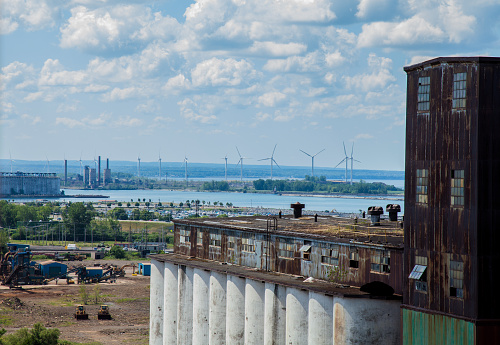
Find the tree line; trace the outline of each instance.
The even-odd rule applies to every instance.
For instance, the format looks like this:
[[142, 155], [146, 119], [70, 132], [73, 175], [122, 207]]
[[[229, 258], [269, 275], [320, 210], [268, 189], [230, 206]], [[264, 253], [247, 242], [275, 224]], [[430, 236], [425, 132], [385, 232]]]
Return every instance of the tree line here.
[[351, 185], [347, 183], [343, 183], [328, 181], [327, 182], [325, 176], [317, 177], [312, 177], [306, 176], [306, 180], [265, 180], [261, 179], [253, 181], [254, 188], [258, 191], [292, 192], [318, 192], [327, 193], [350, 194], [367, 194], [380, 195], [387, 194], [391, 191], [401, 191], [403, 190], [392, 185], [387, 185], [380, 182], [367, 183], [363, 181], [355, 182]]

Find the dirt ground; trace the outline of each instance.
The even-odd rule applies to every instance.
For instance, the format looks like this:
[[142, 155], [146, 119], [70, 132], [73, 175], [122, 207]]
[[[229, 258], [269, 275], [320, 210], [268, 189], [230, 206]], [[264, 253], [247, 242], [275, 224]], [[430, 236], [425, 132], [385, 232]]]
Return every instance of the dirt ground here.
[[[50, 283], [44, 286], [26, 286], [21, 289], [10, 289], [4, 286], [0, 286], [0, 327], [5, 328], [10, 334], [23, 327], [31, 327], [36, 323], [41, 323], [48, 328], [58, 328], [61, 332], [60, 339], [85, 344], [148, 344], [149, 320], [149, 292], [150, 276], [132, 276], [132, 268], [126, 268], [126, 275], [113, 283], [85, 284], [90, 300], [86, 307], [86, 311], [89, 316], [89, 320], [78, 320], [74, 319], [75, 306], [82, 303], [80, 286], [76, 284], [67, 285], [65, 279]], [[97, 314], [100, 304], [108, 304], [112, 320], [97, 320]], [[101, 264], [112, 264], [120, 267], [133, 262], [118, 260], [97, 260]], [[82, 263], [88, 267], [93, 266], [95, 261], [87, 260]], [[101, 301], [95, 304], [95, 294], [100, 296]], [[82, 262], [69, 262], [68, 266], [76, 265]]]

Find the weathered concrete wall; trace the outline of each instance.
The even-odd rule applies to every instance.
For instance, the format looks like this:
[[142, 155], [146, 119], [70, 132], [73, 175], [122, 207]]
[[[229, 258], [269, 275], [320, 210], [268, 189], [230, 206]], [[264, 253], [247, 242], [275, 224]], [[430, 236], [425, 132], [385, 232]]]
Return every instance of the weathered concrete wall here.
[[[213, 271], [165, 262], [163, 270], [155, 269], [157, 261], [152, 259], [151, 312], [152, 319], [150, 344], [264, 344], [268, 345], [279, 344], [378, 344], [399, 345], [401, 324], [400, 301], [358, 297], [354, 298], [334, 296], [306, 289], [282, 285]], [[163, 334], [157, 335], [158, 324], [163, 325]], [[160, 298], [155, 294], [159, 291], [170, 294]], [[163, 310], [163, 315], [157, 314], [158, 310]]]
[[163, 345], [163, 325], [164, 303], [164, 280], [165, 266], [164, 262], [152, 261], [151, 265], [150, 306], [150, 330], [149, 345]]
[[12, 195], [16, 194], [33, 195], [60, 195], [60, 180], [58, 177], [50, 176], [26, 176], [22, 175], [18, 176], [15, 175], [11, 176], [0, 176], [0, 195]]

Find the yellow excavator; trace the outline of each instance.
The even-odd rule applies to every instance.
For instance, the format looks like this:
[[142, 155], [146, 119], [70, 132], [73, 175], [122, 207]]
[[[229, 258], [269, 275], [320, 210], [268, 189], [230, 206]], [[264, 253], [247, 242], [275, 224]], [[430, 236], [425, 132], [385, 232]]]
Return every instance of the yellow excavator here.
[[77, 320], [88, 320], [88, 315], [85, 310], [85, 307], [82, 305], [78, 305], [76, 308], [76, 310], [75, 315], [74, 315]]
[[98, 320], [108, 320], [112, 319], [111, 315], [110, 314], [108, 305], [101, 305], [99, 310], [98, 313]]

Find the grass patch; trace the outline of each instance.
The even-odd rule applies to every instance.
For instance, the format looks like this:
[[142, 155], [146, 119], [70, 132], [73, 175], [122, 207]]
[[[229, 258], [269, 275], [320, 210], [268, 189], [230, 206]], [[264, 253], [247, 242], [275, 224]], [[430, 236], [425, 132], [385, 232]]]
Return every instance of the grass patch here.
[[10, 326], [13, 322], [12, 318], [8, 315], [5, 315], [6, 310], [0, 310], [1, 314], [0, 315], [0, 325], [5, 326]]
[[146, 297], [141, 297], [143, 298], [120, 298], [115, 300], [114, 302], [117, 303], [124, 303], [138, 301], [143, 300], [147, 300], [150, 298]]
[[75, 300], [71, 298], [63, 298], [58, 300], [49, 302], [49, 305], [58, 306], [64, 307], [75, 306]]

